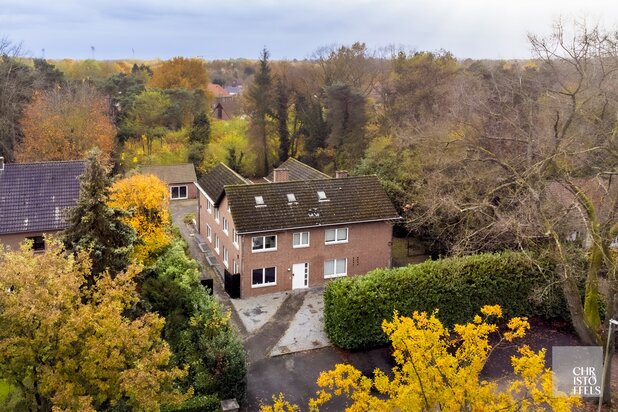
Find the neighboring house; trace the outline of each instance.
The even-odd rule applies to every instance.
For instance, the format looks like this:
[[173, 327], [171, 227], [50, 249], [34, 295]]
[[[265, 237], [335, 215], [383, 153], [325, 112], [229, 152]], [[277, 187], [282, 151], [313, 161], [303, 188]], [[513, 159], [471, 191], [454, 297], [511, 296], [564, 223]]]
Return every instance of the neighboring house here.
[[41, 251], [45, 249], [45, 244], [43, 235], [55, 233], [66, 228], [65, 213], [67, 209], [75, 206], [80, 193], [80, 182], [79, 178], [85, 171], [85, 161], [68, 161], [25, 163], [11, 163], [5, 164], [0, 156], [0, 243], [10, 246], [14, 250], [18, 248], [20, 243], [26, 239], [32, 239], [34, 250]]
[[[269, 175], [263, 178], [268, 182], [275, 182], [275, 172], [279, 175], [287, 173], [287, 178], [285, 175], [283, 179], [290, 180], [306, 180], [330, 178], [331, 177], [293, 158], [288, 158], [288, 159], [271, 172]], [[345, 172], [338, 171], [338, 177], [344, 177]]]
[[392, 223], [400, 218], [377, 178], [370, 176], [332, 178], [296, 160], [289, 160], [283, 168], [276, 169], [271, 177], [273, 182], [253, 184], [221, 163], [198, 180], [199, 232], [214, 254], [219, 265], [231, 274], [240, 274], [240, 297], [245, 298], [262, 294], [323, 285], [328, 279], [363, 274], [378, 267], [390, 267], [391, 261]]
[[214, 98], [214, 103], [212, 107], [212, 114], [216, 118], [222, 120], [228, 120], [235, 116], [241, 115], [241, 107], [239, 97], [235, 94], [231, 94], [224, 88], [217, 84], [210, 83], [208, 86], [208, 91]]
[[168, 185], [170, 192], [170, 200], [195, 199], [197, 196], [197, 190], [195, 184], [197, 180], [194, 166], [191, 162], [186, 164], [159, 166], [142, 166], [140, 170], [140, 174], [150, 174], [156, 176]]

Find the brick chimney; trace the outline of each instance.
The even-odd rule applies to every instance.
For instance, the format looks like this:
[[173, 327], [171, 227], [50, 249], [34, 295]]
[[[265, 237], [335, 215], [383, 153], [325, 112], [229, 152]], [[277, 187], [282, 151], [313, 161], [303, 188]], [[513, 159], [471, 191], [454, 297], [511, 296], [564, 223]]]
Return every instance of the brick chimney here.
[[348, 177], [348, 171], [342, 170], [337, 170], [335, 174], [335, 178], [343, 178]]
[[273, 182], [284, 182], [289, 180], [289, 169], [285, 168], [278, 168], [273, 170]]

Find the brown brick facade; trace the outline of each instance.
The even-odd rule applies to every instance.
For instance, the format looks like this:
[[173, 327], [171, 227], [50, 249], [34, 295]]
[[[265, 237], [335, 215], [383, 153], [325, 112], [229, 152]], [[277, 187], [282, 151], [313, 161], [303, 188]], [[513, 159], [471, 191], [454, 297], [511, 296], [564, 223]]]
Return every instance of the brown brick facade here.
[[[392, 233], [392, 224], [388, 222], [374, 222], [346, 224], [333, 226], [286, 230], [239, 236], [238, 245], [234, 244], [234, 223], [228, 208], [227, 198], [224, 196], [219, 206], [219, 220], [215, 220], [216, 211], [213, 205], [212, 212], [208, 211], [208, 199], [202, 191], [198, 192], [199, 215], [199, 233], [214, 253], [221, 267], [233, 272], [236, 261], [241, 277], [241, 298], [293, 289], [293, 264], [308, 264], [308, 288], [323, 285], [327, 280], [324, 275], [324, 261], [332, 259], [346, 259], [346, 276], [352, 276], [365, 273], [373, 269], [390, 266]], [[276, 267], [276, 283], [272, 285], [252, 286], [253, 269]], [[252, 237], [264, 235], [277, 235], [277, 251], [252, 252]], [[348, 228], [346, 243], [325, 244], [325, 230], [331, 228]], [[299, 232], [309, 232], [309, 247], [293, 247], [293, 235]], [[224, 262], [224, 247], [228, 254], [227, 266]], [[228, 228], [227, 233], [223, 231], [224, 218], [227, 222]], [[219, 247], [217, 253], [215, 240], [219, 237]], [[207, 224], [211, 229], [210, 239], [207, 233]]]

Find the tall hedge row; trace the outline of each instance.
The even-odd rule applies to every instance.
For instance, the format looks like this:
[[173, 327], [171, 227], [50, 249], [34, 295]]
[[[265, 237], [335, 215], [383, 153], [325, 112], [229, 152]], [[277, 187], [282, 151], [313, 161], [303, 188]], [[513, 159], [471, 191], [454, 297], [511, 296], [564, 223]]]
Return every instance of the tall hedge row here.
[[384, 319], [392, 319], [394, 309], [403, 314], [411, 314], [414, 310], [431, 312], [437, 308], [441, 322], [450, 325], [469, 322], [484, 304], [500, 304], [507, 316], [528, 316], [542, 314], [561, 317], [564, 306], [561, 292], [535, 300], [541, 288], [549, 283], [547, 271], [541, 271], [523, 254], [515, 252], [503, 252], [495, 254], [484, 254], [431, 261], [396, 269], [377, 269], [363, 276], [339, 279], [328, 284], [325, 289], [325, 326], [328, 336], [335, 345], [348, 349], [369, 348], [389, 343], [380, 326]]

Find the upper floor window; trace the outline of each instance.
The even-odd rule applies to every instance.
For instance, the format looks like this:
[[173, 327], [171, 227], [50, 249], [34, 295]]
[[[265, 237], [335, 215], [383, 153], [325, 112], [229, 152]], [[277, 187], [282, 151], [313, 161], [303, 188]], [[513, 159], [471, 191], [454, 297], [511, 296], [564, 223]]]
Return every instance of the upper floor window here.
[[329, 201], [325, 192], [323, 191], [318, 191], [317, 193], [319, 202], [325, 202]]
[[293, 233], [293, 247], [296, 248], [308, 247], [309, 245], [309, 239], [310, 235], [309, 232], [295, 232], [297, 233]]
[[224, 218], [223, 216], [223, 230], [226, 235], [228, 234], [228, 221], [225, 216]]
[[214, 235], [215, 239], [215, 250], [217, 253], [218, 255], [220, 252], [220, 240], [217, 234]]
[[214, 215], [215, 221], [218, 223], [219, 222], [220, 214], [219, 208], [216, 208], [215, 206], [214, 211]]
[[229, 257], [228, 250], [224, 245], [223, 248], [223, 262], [226, 268], [228, 268], [229, 267], [228, 260]]
[[256, 206], [254, 207], [265, 207], [266, 205], [264, 201], [263, 196], [255, 196], [255, 202]]
[[348, 228], [338, 228], [334, 229], [325, 229], [325, 243], [328, 244], [344, 243], [348, 242]]
[[327, 278], [338, 277], [347, 275], [347, 261], [346, 257], [341, 259], [332, 259], [324, 261], [324, 277]]
[[239, 273], [239, 266], [237, 260], [234, 259], [233, 262], [233, 274], [235, 274]]
[[277, 235], [271, 235], [269, 236], [258, 236], [252, 237], [252, 251], [255, 252], [266, 251], [270, 251], [277, 250]]
[[211, 215], [213, 211], [213, 203], [208, 200], [207, 201], [207, 210]]
[[236, 248], [238, 249], [239, 247], [239, 237], [238, 233], [236, 229], [234, 229], [233, 232], [233, 242]]
[[206, 226], [207, 230], [207, 236], [208, 240], [212, 242], [212, 230], [210, 226], [210, 225], [207, 224]]

